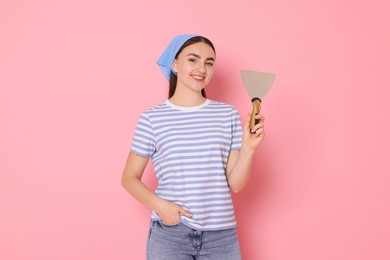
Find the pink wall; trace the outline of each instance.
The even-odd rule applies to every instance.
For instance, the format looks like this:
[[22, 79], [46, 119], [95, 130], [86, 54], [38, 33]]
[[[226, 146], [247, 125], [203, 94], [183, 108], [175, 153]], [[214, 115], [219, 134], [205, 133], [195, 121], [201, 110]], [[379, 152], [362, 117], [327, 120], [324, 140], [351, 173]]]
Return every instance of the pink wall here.
[[[131, 198], [119, 184], [137, 118], [142, 111], [164, 100], [167, 92], [166, 82], [154, 62], [173, 36], [182, 33], [201, 33], [213, 40], [217, 49], [216, 78], [207, 90], [210, 98], [234, 104], [244, 116], [250, 109], [249, 99], [240, 80], [239, 69], [250, 69], [277, 72], [277, 81], [262, 105], [266, 120], [267, 136], [256, 155], [255, 171], [248, 187], [234, 197], [239, 225], [239, 233], [244, 259], [285, 260], [381, 260], [390, 259], [389, 156], [390, 152], [389, 123], [390, 68], [389, 1], [289, 1], [285, 0], [197, 1], [101, 1], [1, 1], [0, 10], [0, 260], [45, 259], [69, 260], [144, 259], [144, 249], [149, 216], [149, 210]], [[144, 179], [152, 187], [156, 184], [149, 166]]]

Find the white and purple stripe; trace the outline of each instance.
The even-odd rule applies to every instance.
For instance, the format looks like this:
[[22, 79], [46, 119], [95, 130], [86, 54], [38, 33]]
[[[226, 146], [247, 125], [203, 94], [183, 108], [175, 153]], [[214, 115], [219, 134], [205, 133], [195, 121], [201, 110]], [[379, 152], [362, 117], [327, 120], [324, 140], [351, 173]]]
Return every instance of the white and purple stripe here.
[[[136, 128], [131, 148], [132, 152], [142, 156], [151, 157], [158, 181], [158, 186], [155, 192], [159, 197], [178, 204], [193, 214], [193, 218], [182, 217], [182, 222], [191, 227], [198, 230], [217, 230], [233, 228], [236, 224], [231, 196], [225, 173], [228, 156], [231, 150], [240, 150], [241, 144], [242, 130], [240, 116], [238, 112], [233, 106], [219, 102], [208, 100], [203, 104], [196, 107], [178, 107], [167, 101], [142, 113]], [[158, 215], [152, 211], [152, 219], [158, 219]]]

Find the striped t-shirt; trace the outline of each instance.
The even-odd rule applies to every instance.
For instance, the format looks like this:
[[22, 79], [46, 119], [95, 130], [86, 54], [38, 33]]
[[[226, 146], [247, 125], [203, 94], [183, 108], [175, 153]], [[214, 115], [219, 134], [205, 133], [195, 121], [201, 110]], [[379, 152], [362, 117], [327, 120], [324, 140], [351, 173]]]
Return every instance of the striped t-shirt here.
[[[140, 117], [135, 132], [131, 148], [132, 152], [142, 156], [151, 157], [158, 182], [158, 186], [155, 192], [159, 197], [177, 204], [192, 213], [192, 219], [181, 215], [181, 221], [188, 226], [197, 230], [218, 230], [232, 228], [236, 226], [234, 211], [230, 191], [225, 174], [228, 157], [231, 150], [237, 150], [241, 149], [242, 131], [240, 116], [235, 107], [224, 103], [208, 100], [201, 105], [194, 107], [178, 107], [167, 100], [151, 109], [145, 111]], [[159, 219], [158, 215], [153, 211], [151, 219]]]

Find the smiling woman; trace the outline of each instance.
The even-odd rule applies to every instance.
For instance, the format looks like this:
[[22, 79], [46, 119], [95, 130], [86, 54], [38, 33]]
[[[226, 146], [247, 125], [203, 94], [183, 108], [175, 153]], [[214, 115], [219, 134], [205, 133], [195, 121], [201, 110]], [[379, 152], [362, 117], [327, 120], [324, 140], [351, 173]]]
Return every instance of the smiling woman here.
[[[185, 42], [180, 48], [177, 52], [175, 56], [175, 60], [173, 62], [174, 66], [177, 66], [177, 60], [179, 55], [187, 46], [191, 46], [193, 44], [203, 43], [207, 45], [209, 49], [210, 48], [211, 48], [213, 52], [210, 57], [206, 58], [206, 60], [210, 62], [208, 62], [208, 66], [213, 66], [215, 61], [216, 52], [213, 44], [210, 40], [204, 37], [198, 36], [194, 36]], [[168, 79], [170, 83], [169, 86], [169, 98], [171, 98], [174, 94], [176, 89], [177, 83], [177, 78], [176, 74], [177, 72], [177, 68], [175, 69], [169, 70], [169, 75]], [[187, 58], [191, 62], [198, 62], [196, 61], [202, 58], [199, 55], [194, 53], [191, 53], [187, 55], [193, 54]], [[202, 89], [202, 96], [206, 98], [206, 94], [204, 89]], [[159, 63], [163, 63], [162, 58], [164, 58], [163, 54], [161, 59], [160, 57]], [[168, 66], [170, 67], [169, 60], [168, 62]], [[193, 58], [190, 57], [193, 56]]]
[[[170, 98], [173, 102], [179, 105], [190, 106], [196, 105], [205, 101], [205, 95], [204, 88], [208, 85], [212, 78], [214, 71], [214, 67], [215, 55], [213, 50], [208, 44], [200, 42], [190, 45], [185, 48], [178, 54], [172, 65], [173, 70], [177, 75], [176, 86], [172, 84], [171, 88], [174, 89], [173, 94]], [[198, 96], [199, 100], [191, 98], [182, 98], [182, 96], [192, 95], [192, 91], [198, 92], [203, 90], [202, 96]], [[174, 75], [171, 77], [175, 78], [176, 76]]]
[[[211, 41], [202, 36], [192, 35], [182, 35], [175, 37], [159, 59], [158, 64], [170, 83], [169, 99], [162, 103], [146, 111], [140, 116], [122, 178], [122, 184], [129, 193], [139, 201], [152, 209], [147, 246], [147, 259], [220, 259], [233, 260], [242, 259], [236, 231], [236, 222], [231, 195], [231, 191], [238, 192], [244, 188], [250, 178], [252, 161], [255, 149], [264, 138], [264, 117], [259, 114], [255, 117], [261, 121], [249, 132], [249, 115], [243, 129], [239, 114], [236, 108], [231, 105], [207, 99], [204, 89], [213, 77], [216, 58], [215, 49]], [[142, 182], [141, 178], [150, 157], [158, 180], [158, 186], [155, 192], [150, 191]]]

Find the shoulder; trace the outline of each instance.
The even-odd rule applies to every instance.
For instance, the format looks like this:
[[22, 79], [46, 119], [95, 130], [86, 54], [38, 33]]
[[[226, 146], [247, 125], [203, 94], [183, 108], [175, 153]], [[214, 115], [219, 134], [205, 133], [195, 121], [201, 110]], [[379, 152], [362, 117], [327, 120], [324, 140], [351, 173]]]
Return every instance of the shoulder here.
[[224, 109], [232, 112], [233, 113], [238, 113], [238, 109], [233, 105], [226, 103], [218, 101], [212, 100], [210, 100], [210, 106], [214, 107], [215, 108]]
[[164, 101], [152, 107], [147, 109], [142, 112], [141, 116], [144, 116], [149, 117], [155, 115], [153, 114], [165, 113], [163, 112], [170, 108], [169, 107], [166, 103], [166, 101]]

